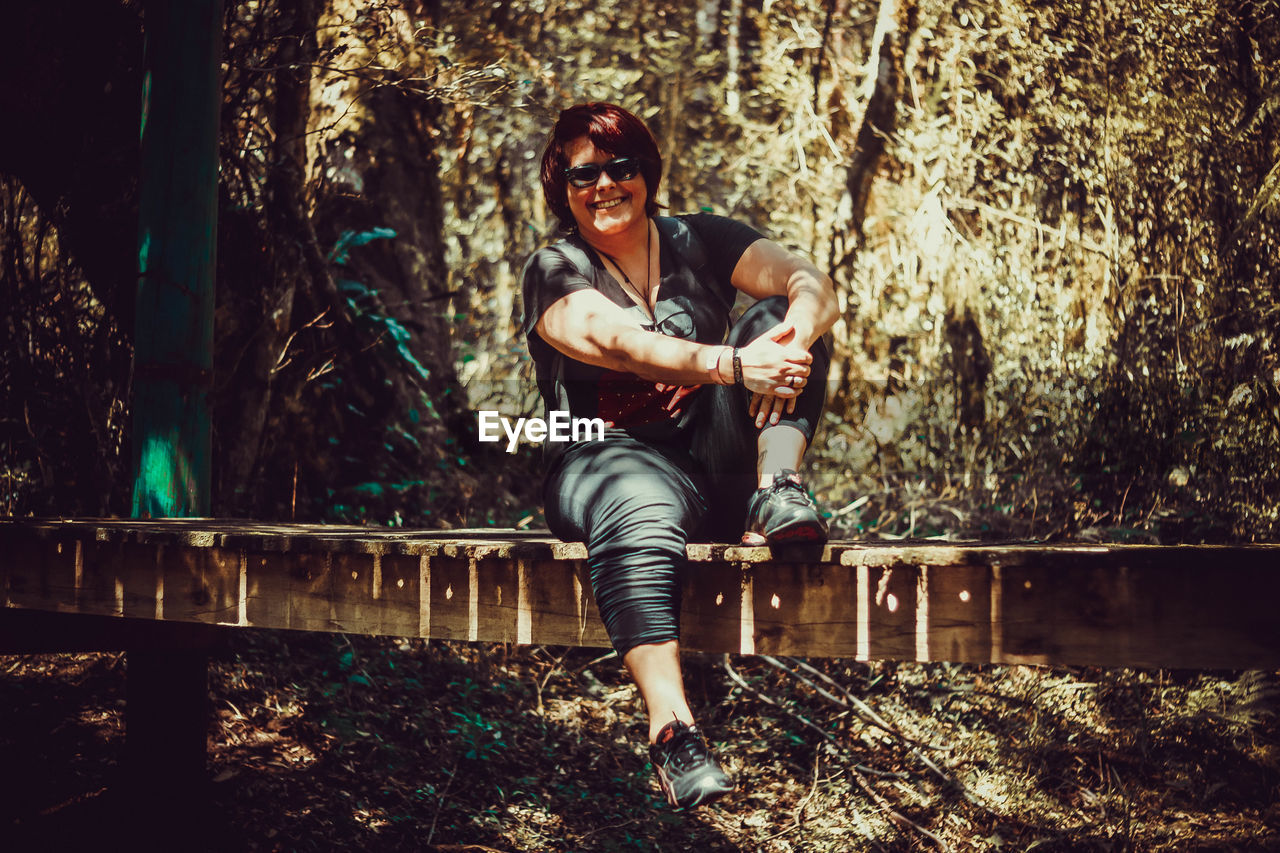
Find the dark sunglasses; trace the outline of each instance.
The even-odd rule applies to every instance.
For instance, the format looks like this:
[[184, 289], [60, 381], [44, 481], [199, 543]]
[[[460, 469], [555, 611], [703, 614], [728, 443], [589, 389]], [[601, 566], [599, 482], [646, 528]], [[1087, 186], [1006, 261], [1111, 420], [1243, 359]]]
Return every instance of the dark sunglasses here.
[[602, 172], [607, 173], [613, 181], [620, 182], [632, 179], [641, 171], [641, 160], [633, 157], [623, 157], [614, 159], [604, 164], [588, 164], [565, 169], [565, 173], [570, 183], [577, 188], [586, 188], [594, 186], [598, 180]]

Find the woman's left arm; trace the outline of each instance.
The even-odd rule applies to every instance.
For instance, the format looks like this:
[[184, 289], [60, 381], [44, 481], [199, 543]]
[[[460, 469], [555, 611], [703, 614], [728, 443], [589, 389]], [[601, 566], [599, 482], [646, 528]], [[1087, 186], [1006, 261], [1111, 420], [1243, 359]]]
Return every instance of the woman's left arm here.
[[[762, 238], [752, 243], [741, 256], [732, 274], [732, 282], [735, 287], [758, 299], [781, 295], [788, 298], [788, 309], [783, 323], [766, 332], [765, 336], [785, 345], [795, 345], [807, 351], [834, 323], [838, 316], [838, 308], [832, 280], [809, 262], [767, 239]], [[796, 399], [754, 393], [748, 411], [758, 428], [779, 422], [783, 413], [795, 412]]]
[[838, 316], [838, 308], [832, 280], [808, 261], [788, 251], [773, 241], [762, 238], [754, 242], [746, 249], [733, 270], [732, 282], [735, 287], [758, 299], [779, 295], [787, 296], [788, 306], [785, 323], [792, 330], [780, 343], [797, 345], [806, 350], [831, 328]]

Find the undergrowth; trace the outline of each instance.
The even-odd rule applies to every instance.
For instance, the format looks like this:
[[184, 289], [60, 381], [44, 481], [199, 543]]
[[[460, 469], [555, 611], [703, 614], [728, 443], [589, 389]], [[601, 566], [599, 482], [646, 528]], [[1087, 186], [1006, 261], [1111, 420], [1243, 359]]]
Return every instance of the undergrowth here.
[[[211, 850], [656, 851], [1036, 850], [1045, 851], [1280, 850], [1280, 734], [1277, 673], [1114, 670], [1083, 667], [975, 666], [686, 654], [683, 664], [692, 704], [716, 751], [740, 785], [725, 801], [689, 814], [672, 813], [660, 796], [647, 761], [642, 703], [614, 656], [598, 650], [444, 643], [246, 630], [212, 670], [211, 805], [220, 829], [207, 835]], [[5, 720], [0, 753], [24, 792], [4, 799], [11, 838], [50, 838], [50, 826], [71, 826], [113, 785], [122, 742], [120, 657], [82, 655], [4, 658], [0, 694]]]

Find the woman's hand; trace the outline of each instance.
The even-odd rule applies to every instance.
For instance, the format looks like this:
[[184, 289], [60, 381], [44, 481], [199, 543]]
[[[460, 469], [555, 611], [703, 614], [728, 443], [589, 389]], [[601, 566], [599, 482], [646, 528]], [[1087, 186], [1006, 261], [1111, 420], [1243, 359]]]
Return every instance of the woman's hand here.
[[757, 393], [753, 393], [749, 407], [749, 414], [754, 418], [756, 429], [764, 428], [765, 424], [775, 425], [780, 422], [781, 414], [795, 412], [796, 397], [785, 398]]
[[[804, 337], [791, 322], [784, 321], [741, 350], [745, 383], [752, 392], [748, 413], [754, 418], [757, 429], [769, 424], [777, 424], [784, 413], [792, 413], [795, 409], [796, 398], [808, 380], [809, 367], [812, 357], [807, 351], [798, 348]], [[761, 353], [784, 357], [779, 373], [780, 383], [774, 382], [772, 387], [760, 388], [752, 385], [747, 376], [746, 361], [747, 350], [759, 344]], [[778, 349], [763, 346], [762, 341], [777, 345]]]
[[791, 324], [784, 322], [740, 349], [739, 353], [744, 385], [752, 394], [792, 398], [798, 395], [808, 378], [812, 357], [809, 352], [792, 343], [783, 344], [781, 340], [794, 340], [795, 331]]

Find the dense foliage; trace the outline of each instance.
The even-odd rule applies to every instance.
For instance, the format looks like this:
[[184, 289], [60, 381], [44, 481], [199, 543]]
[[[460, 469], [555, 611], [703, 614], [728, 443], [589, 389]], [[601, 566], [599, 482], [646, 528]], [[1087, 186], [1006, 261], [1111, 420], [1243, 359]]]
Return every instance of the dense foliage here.
[[[226, 5], [218, 279], [214, 505], [216, 514], [418, 525], [537, 524], [536, 447], [510, 457], [475, 440], [476, 408], [531, 415], [540, 410], [518, 331], [518, 273], [527, 254], [554, 235], [535, 180], [542, 139], [559, 109], [578, 100], [618, 100], [650, 121], [668, 158], [664, 194], [671, 211], [705, 209], [743, 218], [834, 272], [842, 305], [828, 420], [812, 455], [815, 489], [845, 535], [1105, 536], [1180, 541], [1273, 538], [1280, 527], [1280, 381], [1276, 247], [1280, 197], [1280, 14], [1264, 0], [1032, 4], [945, 4], [924, 0], [752, 0], [459, 3], [247, 0]], [[4, 316], [0, 373], [0, 512], [122, 514], [127, 505], [130, 306], [138, 77], [146, 4], [124, 2], [85, 18], [69, 2], [26, 3], [14, 11], [29, 32], [61, 34], [51, 52], [31, 38], [7, 57], [3, 106], [28, 132], [0, 143]]]

